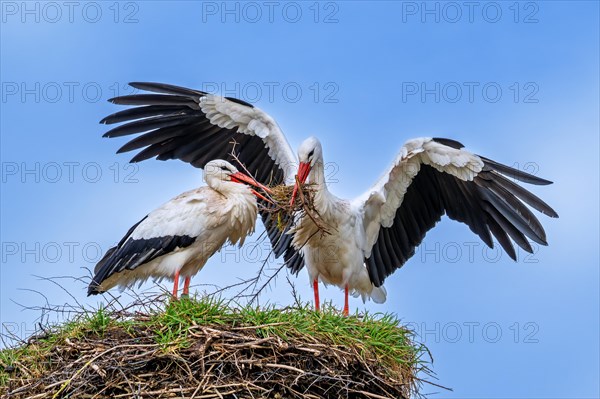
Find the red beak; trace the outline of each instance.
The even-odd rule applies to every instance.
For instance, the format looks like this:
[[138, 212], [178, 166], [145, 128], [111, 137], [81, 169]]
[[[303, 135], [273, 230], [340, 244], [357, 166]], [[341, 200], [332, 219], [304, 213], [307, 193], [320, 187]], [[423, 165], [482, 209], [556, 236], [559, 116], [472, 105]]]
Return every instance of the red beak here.
[[298, 194], [299, 184], [297, 183], [304, 184], [307, 179], [311, 169], [311, 165], [307, 162], [300, 162], [298, 170], [296, 183], [295, 183], [290, 204], [292, 207]]
[[[269, 194], [272, 194], [272, 190], [248, 176], [240, 172], [235, 173], [230, 175], [232, 181], [238, 183], [245, 183], [258, 188]], [[255, 190], [252, 190], [253, 194], [258, 197], [268, 202], [273, 202], [268, 199]]]

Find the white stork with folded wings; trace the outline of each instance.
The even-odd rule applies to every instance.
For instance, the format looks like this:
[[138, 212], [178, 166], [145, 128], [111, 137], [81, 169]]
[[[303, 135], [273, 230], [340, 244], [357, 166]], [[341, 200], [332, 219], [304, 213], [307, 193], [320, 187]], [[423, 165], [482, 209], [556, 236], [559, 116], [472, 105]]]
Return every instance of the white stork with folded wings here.
[[489, 246], [493, 246], [492, 235], [512, 258], [516, 258], [512, 241], [528, 252], [533, 251], [527, 238], [546, 246], [545, 233], [540, 223], [525, 204], [551, 217], [557, 217], [556, 212], [540, 199], [511, 180], [542, 185], [550, 182], [468, 152], [457, 141], [437, 138], [421, 138], [408, 141], [386, 174], [364, 195], [353, 201], [343, 200], [329, 192], [325, 181], [322, 145], [316, 138], [308, 138], [299, 148], [297, 158], [274, 120], [264, 112], [243, 101], [170, 85], [155, 83], [132, 83], [132, 87], [160, 94], [142, 94], [118, 97], [110, 101], [120, 104], [141, 106], [116, 113], [104, 119], [104, 123], [131, 121], [108, 132], [105, 136], [112, 137], [144, 132], [122, 147], [119, 152], [145, 148], [131, 160], [135, 162], [154, 157], [161, 160], [179, 159], [201, 168], [210, 157], [227, 158], [231, 150], [232, 139], [236, 141], [240, 160], [261, 184], [291, 184], [295, 179], [294, 165], [298, 165], [297, 175], [300, 182], [312, 182], [316, 188], [315, 205], [325, 223], [333, 228], [329, 235], [314, 234], [317, 228], [311, 218], [303, 217], [283, 236], [265, 214], [263, 218], [276, 255], [282, 255], [292, 271], [297, 273], [306, 263], [315, 294], [315, 305], [319, 307], [318, 282], [337, 285], [345, 291], [344, 313], [348, 314], [348, 292], [383, 303], [387, 296], [382, 285], [385, 279], [409, 259], [428, 231], [446, 214], [452, 219], [463, 222]]
[[242, 183], [260, 187], [264, 190], [269, 191], [224, 160], [214, 160], [206, 164], [204, 176], [207, 185], [181, 194], [151, 212], [131, 228], [116, 246], [110, 249], [95, 267], [94, 276], [88, 288], [88, 295], [102, 293], [117, 285], [127, 287], [137, 282], [141, 283], [151, 277], [157, 279], [168, 278], [174, 280], [173, 297], [177, 299], [179, 277], [185, 277], [183, 294], [188, 295], [191, 277], [204, 267], [209, 258], [227, 242], [242, 245], [247, 235], [253, 233], [258, 209], [256, 197], [261, 198], [261, 194]]

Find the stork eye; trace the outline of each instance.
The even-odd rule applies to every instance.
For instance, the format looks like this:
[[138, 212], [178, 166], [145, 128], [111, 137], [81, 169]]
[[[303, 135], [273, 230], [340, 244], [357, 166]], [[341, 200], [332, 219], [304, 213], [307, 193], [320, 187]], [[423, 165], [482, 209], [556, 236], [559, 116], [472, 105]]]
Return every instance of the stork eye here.
[[314, 149], [310, 151], [308, 155], [308, 159], [311, 159], [312, 158], [314, 153]]

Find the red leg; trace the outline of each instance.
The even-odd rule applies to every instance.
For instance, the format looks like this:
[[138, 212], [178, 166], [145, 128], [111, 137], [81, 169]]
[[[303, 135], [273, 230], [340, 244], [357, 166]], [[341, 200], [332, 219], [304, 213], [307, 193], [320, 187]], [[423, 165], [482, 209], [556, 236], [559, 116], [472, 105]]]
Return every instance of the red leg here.
[[173, 293], [173, 299], [177, 299], [178, 290], [179, 278], [179, 273], [180, 275], [179, 269], [175, 274], [174, 278]]
[[316, 278], [313, 282], [314, 299], [315, 303], [315, 310], [318, 312], [320, 309], [319, 288], [318, 290], [318, 281]]
[[189, 289], [191, 278], [190, 276], [187, 276], [184, 281], [184, 284], [182, 296], [189, 296]]
[[348, 303], [349, 297], [348, 299], [349, 290], [348, 285], [345, 285], [345, 303], [343, 311], [343, 315], [346, 316], [350, 315], [349, 314], [349, 301]]

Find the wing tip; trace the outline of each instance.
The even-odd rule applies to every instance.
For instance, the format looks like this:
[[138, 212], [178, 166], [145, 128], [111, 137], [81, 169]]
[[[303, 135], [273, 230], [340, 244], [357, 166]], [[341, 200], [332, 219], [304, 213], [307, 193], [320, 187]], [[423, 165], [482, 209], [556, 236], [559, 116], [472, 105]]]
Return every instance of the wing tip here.
[[549, 209], [542, 213], [549, 217], [553, 218], [557, 218], [558, 220], [559, 216], [558, 214], [554, 209], [550, 208]]
[[102, 293], [104, 291], [100, 291], [99, 286], [99, 284], [94, 281], [92, 281], [88, 287], [87, 294], [88, 297], [93, 295], [97, 295]]
[[[505, 231], [503, 231], [503, 238], [495, 235], [498, 244], [501, 248], [509, 257], [511, 259], [515, 262], [517, 262], [517, 252], [514, 245], [515, 241], [511, 239]], [[490, 247], [492, 249], [496, 248], [495, 247], [495, 242], [494, 241]]]
[[535, 183], [529, 183], [531, 184], [540, 185], [544, 186], [554, 184], [554, 182], [549, 180], [532, 175], [530, 175], [531, 177], [529, 178], [535, 181]]
[[505, 176], [528, 184], [539, 185], [543, 186], [553, 184], [553, 182], [549, 180], [536, 176], [532, 174], [495, 161], [483, 156], [478, 155], [483, 162], [486, 167], [496, 172]]
[[119, 132], [118, 128], [114, 128], [106, 132], [101, 136], [104, 138], [111, 138], [123, 136], [117, 132]]
[[148, 82], [134, 81], [132, 82], [128, 82], [128, 84], [129, 86], [139, 90], [146, 90], [145, 88], [146, 86], [156, 84], [155, 82]]
[[130, 159], [129, 163], [133, 164], [141, 162], [147, 159], [149, 159], [155, 157], [155, 155], [148, 157], [144, 155], [143, 151], [142, 151]]

